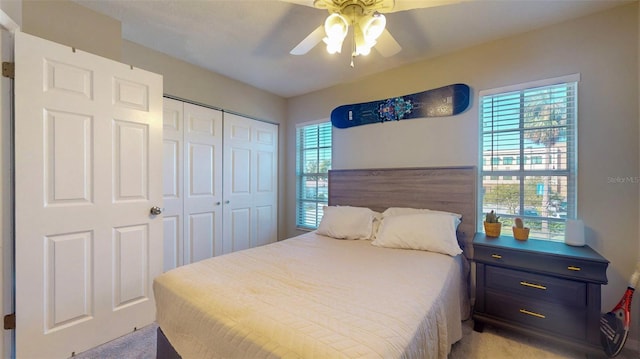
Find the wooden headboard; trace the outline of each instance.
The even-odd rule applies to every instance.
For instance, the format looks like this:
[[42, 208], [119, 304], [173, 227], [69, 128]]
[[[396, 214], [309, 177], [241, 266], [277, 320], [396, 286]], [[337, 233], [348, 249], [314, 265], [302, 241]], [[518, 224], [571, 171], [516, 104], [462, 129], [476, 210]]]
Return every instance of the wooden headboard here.
[[329, 205], [346, 205], [364, 207], [380, 212], [390, 207], [400, 207], [423, 208], [447, 211], [462, 214], [462, 221], [458, 229], [459, 239], [469, 247], [476, 229], [476, 184], [477, 176], [475, 167], [439, 167], [437, 168], [408, 168], [333, 170], [329, 170]]

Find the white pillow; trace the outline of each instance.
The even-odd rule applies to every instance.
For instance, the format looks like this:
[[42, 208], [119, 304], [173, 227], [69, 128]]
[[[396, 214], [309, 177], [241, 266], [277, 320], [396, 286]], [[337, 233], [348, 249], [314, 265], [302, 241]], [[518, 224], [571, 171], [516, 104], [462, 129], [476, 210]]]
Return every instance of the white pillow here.
[[341, 206], [325, 206], [323, 209], [324, 214], [316, 232], [319, 234], [340, 239], [371, 239], [373, 235], [373, 223], [375, 218], [380, 215], [368, 208], [361, 207]]
[[422, 250], [436, 252], [453, 256], [459, 255], [462, 251], [457, 241], [456, 232], [458, 226], [460, 222], [458, 218], [449, 214], [434, 211], [430, 212], [402, 215], [395, 215], [384, 218], [375, 239], [372, 244], [380, 247], [410, 249]]
[[450, 212], [436, 210], [426, 209], [421, 209], [401, 207], [390, 207], [385, 210], [382, 214], [383, 218], [392, 216], [412, 214], [429, 213], [437, 213], [448, 214], [456, 217], [461, 220], [462, 216], [463, 215], [459, 214]]

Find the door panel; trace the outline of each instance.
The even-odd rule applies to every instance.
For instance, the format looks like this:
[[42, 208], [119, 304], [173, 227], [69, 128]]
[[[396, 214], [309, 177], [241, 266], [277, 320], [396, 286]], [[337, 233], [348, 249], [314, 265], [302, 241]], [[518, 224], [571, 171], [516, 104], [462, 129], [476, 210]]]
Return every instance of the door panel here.
[[257, 172], [255, 175], [257, 180], [256, 191], [258, 193], [267, 193], [272, 194], [274, 191], [274, 179], [275, 175], [274, 170], [274, 163], [275, 157], [273, 152], [257, 151]]
[[163, 260], [163, 270], [167, 271], [182, 265], [182, 228], [180, 225], [181, 216], [168, 216], [166, 214], [163, 218], [164, 253]]
[[191, 143], [188, 151], [189, 155], [188, 161], [190, 170], [189, 195], [192, 197], [202, 196], [200, 197], [211, 197], [215, 195], [214, 186], [215, 182], [213, 176], [215, 175], [214, 170], [215, 163], [214, 156], [214, 145]]
[[165, 253], [164, 270], [166, 271], [181, 265], [190, 263], [211, 257], [222, 252], [221, 232], [222, 224], [222, 183], [221, 179], [222, 165], [222, 115], [221, 111], [164, 98], [164, 173], [163, 177], [165, 208]]
[[91, 258], [93, 237], [90, 231], [70, 234], [53, 235], [46, 238], [45, 261], [47, 270], [46, 286], [51, 289], [45, 293], [46, 327], [44, 331], [48, 332], [89, 319], [94, 315], [93, 305], [93, 282], [91, 272], [93, 262]]
[[276, 229], [274, 225], [277, 213], [275, 205], [265, 205], [261, 206], [256, 206], [256, 215], [257, 225], [256, 238], [255, 242], [253, 246], [259, 246], [263, 245], [268, 244], [274, 241], [274, 237]]
[[22, 33], [16, 32], [15, 124], [16, 230], [16, 356], [32, 358], [65, 358], [118, 337], [155, 321], [155, 306], [151, 288], [153, 278], [162, 271], [162, 217], [148, 214], [152, 206], [162, 206], [162, 155], [161, 107], [162, 103], [162, 77], [151, 73]]
[[[251, 233], [255, 230], [252, 230], [251, 212], [251, 208], [240, 208], [236, 207], [232, 210], [228, 211], [230, 214], [230, 220], [226, 223], [229, 228], [228, 242], [226, 244], [224, 249], [227, 253], [247, 249], [251, 247]], [[225, 240], [228, 238], [225, 235]]]
[[224, 213], [225, 223], [223, 240], [225, 253], [274, 242], [277, 238], [277, 134], [278, 126], [232, 114], [225, 113], [224, 124], [224, 147], [225, 167], [223, 172], [225, 185], [224, 190]]
[[[57, 111], [45, 111], [45, 156], [46, 176], [50, 179], [47, 184], [46, 193], [47, 205], [84, 205], [92, 202], [92, 173], [91, 169], [93, 166], [91, 152], [93, 147], [92, 134], [93, 121], [89, 116], [78, 114], [64, 113]], [[64, 138], [78, 138], [75, 142], [65, 141]]]
[[185, 232], [185, 249], [184, 264], [190, 263], [214, 256], [222, 252], [222, 244], [220, 240], [222, 233], [222, 212], [221, 208], [222, 194], [222, 184], [220, 180], [222, 171], [222, 111], [216, 110], [184, 102], [184, 115], [185, 129], [184, 138], [187, 157], [185, 161], [187, 168], [185, 172], [187, 187], [184, 204], [184, 218], [189, 218], [189, 224]]
[[215, 214], [211, 212], [206, 212], [202, 213], [192, 213], [189, 218], [189, 237], [191, 240], [189, 247], [191, 250], [190, 257], [193, 263], [207, 258], [213, 257], [215, 249], [214, 247], [215, 219]]
[[148, 228], [145, 224], [125, 227], [114, 228], [113, 234], [114, 252], [114, 304], [116, 310], [140, 300], [144, 300], [148, 296], [146, 283], [149, 281], [148, 266], [148, 259], [147, 254], [149, 245]]
[[[231, 144], [227, 149], [231, 151], [230, 176], [231, 181], [226, 184], [231, 186], [229, 195], [236, 201], [242, 200], [245, 201], [249, 201], [252, 193], [251, 188], [251, 149], [239, 147], [232, 147]], [[245, 145], [250, 146], [250, 142]], [[225, 197], [229, 200], [232, 198]]]
[[113, 123], [114, 134], [113, 135], [113, 147], [114, 151], [113, 158], [113, 183], [115, 186], [115, 202], [142, 200], [148, 199], [148, 176], [146, 163], [148, 162], [148, 125], [115, 120]]
[[254, 245], [262, 245], [274, 242], [277, 240], [277, 143], [278, 126], [262, 122], [255, 123], [256, 140], [255, 149], [256, 163], [257, 161], [254, 178], [256, 190], [253, 197], [253, 204], [257, 212], [256, 218], [257, 224], [257, 230]]

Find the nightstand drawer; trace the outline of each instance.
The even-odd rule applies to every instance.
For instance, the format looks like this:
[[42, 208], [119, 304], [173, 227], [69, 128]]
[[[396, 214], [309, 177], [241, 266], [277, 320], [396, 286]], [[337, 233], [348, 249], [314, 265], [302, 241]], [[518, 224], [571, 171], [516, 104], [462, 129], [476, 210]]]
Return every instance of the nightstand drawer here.
[[520, 251], [496, 247], [482, 246], [474, 246], [474, 260], [480, 262], [502, 266], [519, 268], [534, 271], [541, 273], [547, 273], [571, 279], [582, 279], [602, 283], [606, 283], [606, 268], [608, 263], [604, 262], [603, 263], [590, 261], [577, 258], [569, 258], [565, 256], [555, 256], [549, 253], [543, 254]]
[[529, 298], [579, 307], [585, 307], [587, 303], [587, 283], [552, 277], [492, 266], [486, 266], [486, 286], [487, 290], [493, 290], [509, 292]]
[[585, 340], [587, 329], [587, 313], [586, 308], [581, 310], [573, 308], [567, 311], [563, 305], [546, 303], [515, 296], [505, 296], [497, 293], [487, 292], [486, 297], [486, 313], [504, 320], [513, 322], [576, 339]]

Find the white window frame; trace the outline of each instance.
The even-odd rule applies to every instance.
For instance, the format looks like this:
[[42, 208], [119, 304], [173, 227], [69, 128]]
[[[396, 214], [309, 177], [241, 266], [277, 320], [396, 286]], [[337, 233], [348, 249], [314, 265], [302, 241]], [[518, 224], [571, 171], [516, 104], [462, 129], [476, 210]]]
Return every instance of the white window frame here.
[[[578, 114], [578, 86], [580, 79], [580, 73], [492, 89], [479, 91], [478, 111], [479, 125], [479, 162], [478, 181], [478, 219], [478, 231], [484, 232], [483, 223], [485, 214], [492, 208], [484, 204], [484, 187], [483, 179], [487, 176], [489, 181], [510, 176], [514, 178], [520, 178], [520, 194], [519, 205], [516, 213], [501, 213], [503, 225], [502, 235], [511, 235], [511, 223], [515, 217], [520, 217], [533, 222], [540, 221], [543, 227], [538, 233], [532, 233], [533, 238], [560, 241], [564, 240], [564, 234], [549, 230], [552, 223], [559, 224], [563, 229], [567, 219], [577, 218], [577, 172], [578, 140], [577, 136]], [[497, 134], [499, 132], [494, 130], [485, 130], [483, 123], [483, 105], [484, 99], [493, 96], [525, 91], [537, 88], [563, 84], [575, 84], [573, 101], [574, 101], [572, 121], [567, 128], [567, 168], [563, 170], [548, 169], [543, 171], [539, 170], [534, 171], [525, 169], [529, 162], [524, 154], [524, 136], [520, 136], [519, 144], [521, 160], [506, 170], [504, 166], [497, 166], [495, 170], [491, 160], [487, 161], [484, 151], [485, 145], [485, 135]], [[527, 215], [524, 204], [524, 177], [533, 175], [544, 176], [566, 177], [567, 184], [566, 189], [567, 193], [566, 218], [551, 217], [548, 212], [546, 216], [531, 216]], [[519, 131], [524, 133], [524, 128]], [[500, 212], [497, 207], [496, 212]]]
[[[325, 172], [319, 173], [303, 173], [304, 162], [303, 151], [311, 149], [318, 151], [318, 159], [320, 156], [320, 152], [328, 149], [331, 154], [332, 138], [329, 146], [321, 146], [319, 142], [314, 146], [307, 146], [302, 149], [300, 142], [301, 131], [312, 127], [329, 126], [332, 132], [331, 122], [328, 118], [323, 120], [301, 123], [296, 125], [296, 213], [295, 218], [296, 224], [296, 228], [302, 230], [312, 230], [316, 229], [322, 217], [323, 213], [322, 207], [328, 205], [328, 192], [325, 199], [317, 198], [316, 199], [306, 198], [302, 195], [303, 188], [309, 188], [308, 183], [303, 183], [304, 176], [313, 176], [320, 180], [316, 182], [316, 194], [321, 187], [326, 190], [328, 182], [328, 172], [331, 168], [330, 164]], [[313, 221], [306, 221], [312, 217], [300, 211], [306, 205], [315, 204], [316, 209]], [[321, 181], [326, 186], [320, 186]], [[317, 141], [320, 142], [320, 136]]]

